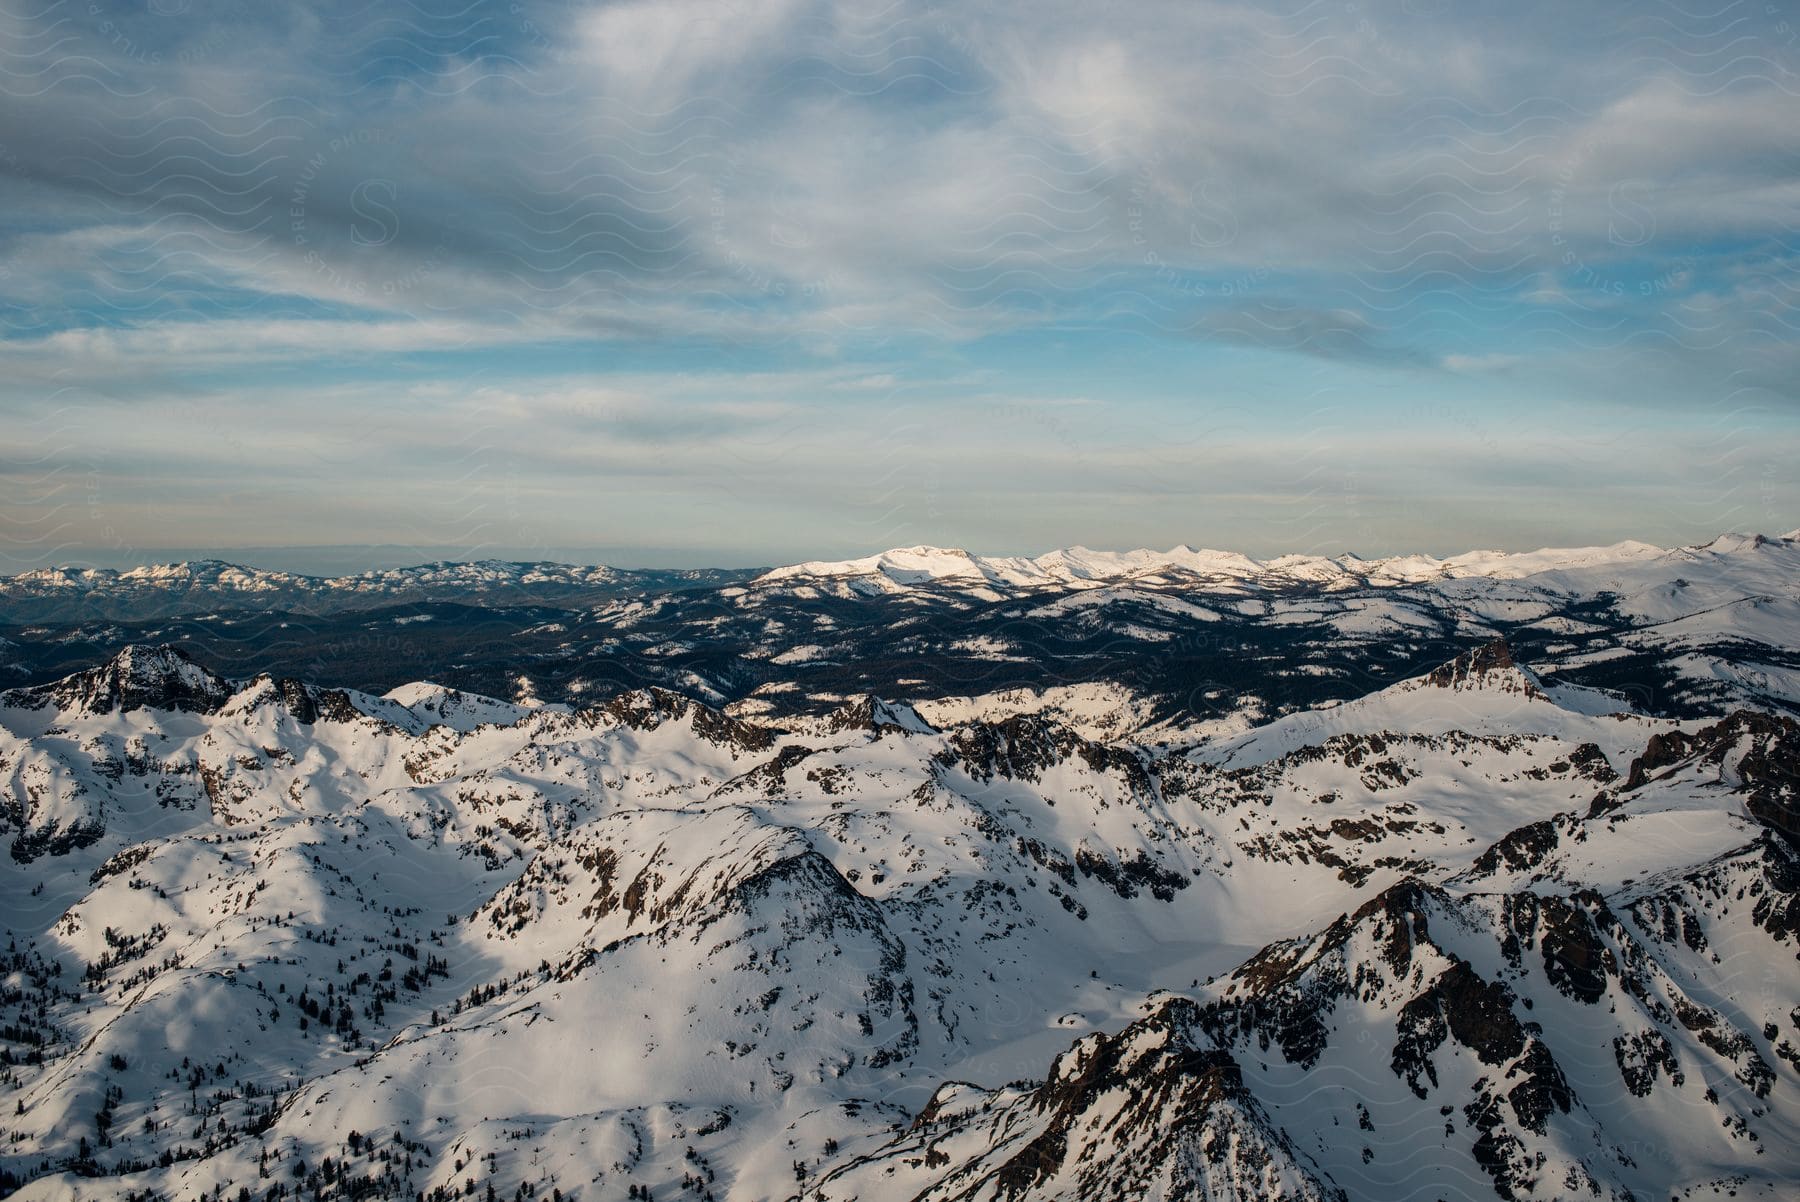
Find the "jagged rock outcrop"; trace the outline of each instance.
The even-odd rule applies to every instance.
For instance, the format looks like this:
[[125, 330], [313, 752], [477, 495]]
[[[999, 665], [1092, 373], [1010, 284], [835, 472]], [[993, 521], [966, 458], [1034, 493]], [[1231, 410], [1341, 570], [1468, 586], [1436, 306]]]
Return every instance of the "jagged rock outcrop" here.
[[185, 650], [172, 646], [151, 647], [132, 645], [120, 650], [108, 663], [72, 675], [51, 685], [15, 691], [7, 695], [12, 704], [35, 706], [52, 704], [61, 710], [89, 715], [144, 709], [207, 713], [219, 708], [234, 692], [229, 683], [189, 657]]
[[1750, 813], [1791, 838], [1800, 838], [1800, 723], [1791, 718], [1752, 711], [1740, 711], [1691, 733], [1677, 729], [1652, 735], [1643, 753], [1632, 762], [1622, 789], [1626, 792], [1639, 789], [1652, 780], [1666, 778], [1684, 770], [1703, 770], [1744, 795]]
[[1426, 686], [1457, 691], [1476, 689], [1500, 690], [1537, 698], [1546, 697], [1542, 685], [1534, 673], [1515, 662], [1510, 646], [1504, 639], [1498, 639], [1459, 655], [1429, 673], [1422, 680]]
[[1233, 1202], [1343, 1202], [1344, 1193], [1327, 1182], [1274, 1124], [1246, 1087], [1238, 1063], [1207, 1036], [1192, 1003], [1174, 1001], [1115, 1035], [1091, 1035], [1057, 1058], [1041, 1086], [988, 1093], [965, 1085], [946, 1086], [892, 1144], [823, 1179], [809, 1196], [826, 1202], [871, 1196], [898, 1178], [898, 1195], [929, 1202], [1001, 1202], [1026, 1199], [1061, 1202], [1106, 1198], [1191, 1197]]

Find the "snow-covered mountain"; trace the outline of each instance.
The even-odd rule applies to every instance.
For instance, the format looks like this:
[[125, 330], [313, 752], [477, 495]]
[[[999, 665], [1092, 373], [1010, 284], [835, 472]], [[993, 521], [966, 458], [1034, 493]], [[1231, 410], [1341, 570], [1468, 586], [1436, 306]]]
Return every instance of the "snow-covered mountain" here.
[[1031, 593], [1108, 588], [1186, 589], [1227, 595], [1305, 590], [1324, 593], [1470, 579], [1510, 581], [1552, 572], [1571, 576], [1564, 586], [1581, 592], [1583, 574], [1596, 578], [1631, 565], [1686, 563], [1771, 542], [1794, 542], [1798, 531], [1778, 541], [1731, 533], [1701, 547], [1666, 550], [1637, 540], [1590, 548], [1547, 548], [1529, 552], [1476, 551], [1441, 559], [1426, 555], [1404, 555], [1365, 560], [1353, 554], [1333, 556], [1288, 555], [1260, 561], [1239, 553], [1180, 546], [1170, 550], [1099, 551], [1073, 546], [1033, 558], [980, 556], [961, 549], [915, 546], [844, 561], [813, 561], [765, 570], [634, 570], [544, 562], [440, 562], [328, 578], [253, 568], [218, 560], [149, 565], [128, 569], [48, 567], [0, 577], [0, 619], [27, 622], [82, 616], [124, 620], [247, 607], [318, 612], [426, 600], [515, 604], [587, 601], [746, 581], [756, 590], [871, 597], [927, 587], [991, 599]]
[[1260, 561], [1239, 553], [1179, 546], [1165, 553], [1146, 549], [1122, 552], [1095, 551], [1080, 546], [1056, 551], [1034, 558], [977, 556], [964, 550], [921, 546], [893, 549], [864, 558], [831, 562], [814, 561], [774, 569], [755, 578], [756, 587], [807, 587], [868, 593], [897, 591], [924, 585], [953, 588], [988, 596], [1050, 589], [1091, 588], [1132, 583], [1234, 586], [1259, 592], [1297, 587], [1332, 590], [1371, 585], [1388, 586], [1470, 577], [1512, 579], [1552, 570], [1584, 569], [1662, 557], [1670, 553], [1647, 543], [1625, 541], [1611, 546], [1569, 549], [1549, 548], [1531, 552], [1475, 551], [1443, 559], [1418, 554], [1366, 560], [1349, 553], [1334, 557], [1291, 555]]
[[676, 570], [632, 571], [608, 567], [510, 561], [442, 562], [333, 577], [323, 577], [252, 568], [215, 559], [125, 569], [46, 567], [0, 578], [0, 621], [35, 622], [101, 617], [122, 620], [168, 617], [217, 609], [276, 609], [310, 613], [424, 601], [475, 601], [486, 604], [517, 604], [573, 601], [591, 603], [613, 596], [729, 582], [752, 574], [727, 570]]
[[[114, 595], [104, 616], [0, 624], [0, 683], [41, 684], [109, 658], [128, 643], [179, 643], [232, 676], [291, 676], [379, 693], [424, 678], [483, 694], [575, 704], [646, 686], [675, 690], [746, 716], [821, 717], [856, 695], [904, 696], [945, 714], [994, 715], [1047, 704], [1088, 733], [1108, 737], [1156, 726], [1185, 738], [1198, 726], [1236, 727], [1363, 696], [1491, 640], [1503, 637], [1569, 705], [1579, 687], [1667, 716], [1699, 717], [1742, 706], [1800, 713], [1800, 539], [1726, 535], [1704, 546], [1659, 552], [1636, 543], [1593, 551], [1359, 561], [1270, 561], [1200, 552], [1108, 554], [1070, 551], [1025, 561], [982, 560], [957, 553], [895, 552], [843, 565], [803, 565], [757, 576], [610, 585], [604, 569], [592, 569], [595, 593], [576, 579], [589, 569], [445, 567], [446, 579], [493, 579], [491, 590], [384, 591], [362, 578], [300, 598], [199, 589], [152, 594], [178, 616], [125, 618], [136, 604]], [[524, 587], [511, 582], [541, 578], [567, 584]]]
[[[1365, 695], [1272, 717], [1228, 705], [1229, 721], [1168, 721], [1153, 698], [1120, 681], [930, 697], [848, 695], [794, 710], [710, 706], [658, 687], [550, 704], [414, 683], [380, 695], [267, 674], [228, 679], [176, 648], [135, 645], [67, 677], [0, 694], [7, 964], [0, 990], [0, 1183], [24, 1197], [877, 1199], [1782, 1197], [1800, 1177], [1800, 724], [1766, 707], [1662, 718], [1559, 679], [1513, 645], [1492, 639]], [[1692, 552], [1689, 588], [1724, 588], [1788, 571], [1775, 544]], [[1556, 570], [1612, 573], [1624, 603], [1649, 611], [1679, 600], [1631, 588], [1656, 555]], [[793, 621], [759, 583], [696, 615]], [[1791, 582], [1764, 634], [1794, 647]]]

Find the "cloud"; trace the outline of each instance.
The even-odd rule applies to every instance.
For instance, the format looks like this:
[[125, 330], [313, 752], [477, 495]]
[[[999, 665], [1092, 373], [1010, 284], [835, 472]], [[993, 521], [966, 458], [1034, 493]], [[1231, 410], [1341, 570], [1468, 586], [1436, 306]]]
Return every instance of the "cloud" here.
[[[1034, 397], [1079, 395], [1137, 441], [1116, 450], [1163, 463], [1161, 397], [1193, 380], [1227, 379], [1254, 422], [1324, 388], [1356, 392], [1363, 421], [1384, 411], [1369, 378], [1419, 377], [1470, 407], [1530, 383], [1584, 427], [1604, 427], [1633, 405], [1669, 411], [1750, 389], [1776, 434], [1793, 418], [1793, 305], [1800, 177], [1800, 51], [1760, 8], [1718, 31], [1622, 0], [1576, 11], [1524, 9], [1500, 21], [1401, 0], [1276, 12], [1233, 4], [1163, 0], [1127, 7], [1013, 1], [962, 9], [915, 0], [625, 3], [330, 4], [288, 8], [56, 1], [0, 16], [7, 57], [0, 95], [0, 336], [14, 370], [0, 387], [9, 416], [89, 388], [129, 415], [124, 433], [162, 447], [171, 391], [205, 398], [211, 418], [257, 428], [272, 391], [404, 387], [414, 419], [471, 384], [522, 397], [589, 385], [654, 398], [606, 423], [545, 424], [542, 454], [616, 465], [647, 447], [682, 448], [656, 470], [718, 478], [696, 447], [768, 447], [781, 437], [849, 463], [876, 402], [933, 397], [943, 377], [980, 376], [982, 404], [1039, 414], [1031, 439], [978, 422], [972, 456], [1061, 470], [1094, 428], [1048, 423]], [[388, 458], [396, 472], [445, 447], [402, 438]], [[807, 378], [777, 415], [756, 380]], [[965, 503], [980, 483], [940, 482], [942, 507]], [[246, 436], [241, 453], [275, 457], [276, 447]], [[306, 446], [303, 422], [277, 423]], [[707, 365], [697, 391], [681, 373]]]
[[1399, 345], [1361, 313], [1346, 309], [1321, 310], [1277, 301], [1260, 301], [1207, 313], [1195, 325], [1196, 333], [1233, 344], [1269, 350], [1297, 352], [1329, 359], [1345, 359], [1382, 364], [1421, 364], [1424, 358], [1415, 351]]
[[55, 45], [36, 88], [7, 94], [10, 172], [46, 211], [71, 198], [143, 233], [146, 248], [183, 238], [181, 269], [227, 288], [249, 283], [292, 301], [512, 317], [550, 312], [640, 334], [698, 332], [747, 338], [882, 332], [897, 326], [963, 337], [1080, 313], [1128, 267], [1149, 261], [1197, 273], [1246, 267], [1322, 273], [1348, 309], [1429, 301], [1446, 284], [1471, 292], [1558, 266], [1550, 235], [1581, 241], [1584, 262], [1651, 224], [1686, 237], [1789, 228], [1798, 94], [1762, 65], [1717, 95], [1673, 69], [1625, 91], [1607, 87], [1608, 72], [1573, 70], [1603, 40], [1604, 13], [1577, 29], [1523, 18], [1475, 55], [1473, 31], [1374, 5], [1361, 15], [1314, 12], [1304, 24], [1220, 5], [1156, 6], [1125, 22], [1072, 3], [956, 14], [912, 3], [870, 9], [800, 0], [740, 9], [702, 0], [567, 7], [481, 5], [457, 22], [407, 7], [348, 8], [317, 20], [196, 11], [178, 20], [65, 0], [20, 23], [22, 44]]

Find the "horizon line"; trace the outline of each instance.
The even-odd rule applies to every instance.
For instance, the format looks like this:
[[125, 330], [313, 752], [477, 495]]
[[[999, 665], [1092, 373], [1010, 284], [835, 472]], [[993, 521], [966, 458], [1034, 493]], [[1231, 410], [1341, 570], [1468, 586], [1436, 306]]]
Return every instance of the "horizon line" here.
[[[774, 562], [728, 563], [691, 558], [672, 548], [647, 554], [653, 559], [681, 558], [686, 563], [631, 563], [632, 556], [587, 559], [554, 557], [554, 553], [605, 552], [606, 546], [544, 548], [552, 557], [516, 557], [503, 552], [527, 548], [502, 548], [490, 555], [455, 546], [412, 546], [394, 543], [261, 545], [203, 548], [161, 547], [122, 552], [104, 548], [67, 548], [97, 554], [115, 562], [79, 558], [0, 570], [0, 580], [42, 571], [119, 571], [210, 563], [313, 579], [352, 577], [431, 566], [489, 563], [542, 564], [575, 568], [604, 568], [633, 572], [720, 571], [768, 571], [814, 563], [845, 563], [908, 551], [938, 551], [989, 560], [1035, 560], [1061, 552], [1081, 551], [1114, 555], [1139, 553], [1166, 554], [1210, 552], [1241, 555], [1261, 564], [1285, 558], [1352, 559], [1369, 562], [1416, 556], [1446, 561], [1473, 554], [1527, 555], [1544, 551], [1600, 550], [1634, 543], [1665, 551], [1702, 548], [1729, 536], [1788, 542], [1800, 536], [1800, 527], [1773, 535], [1751, 530], [1723, 530], [1703, 542], [1662, 543], [1629, 536], [1606, 543], [1569, 542], [1525, 547], [1473, 547], [1447, 554], [1414, 550], [1366, 555], [1354, 550], [1283, 552], [1264, 554], [1187, 542], [1165, 549], [1148, 546], [1109, 548], [1067, 543], [1036, 554], [976, 551], [952, 544], [919, 543], [888, 546], [858, 554], [835, 557], [817, 556]], [[337, 556], [386, 551], [461, 553], [460, 557], [428, 558], [336, 570], [262, 566], [229, 556]], [[155, 558], [159, 552], [176, 558]], [[126, 558], [134, 553], [147, 558]]]

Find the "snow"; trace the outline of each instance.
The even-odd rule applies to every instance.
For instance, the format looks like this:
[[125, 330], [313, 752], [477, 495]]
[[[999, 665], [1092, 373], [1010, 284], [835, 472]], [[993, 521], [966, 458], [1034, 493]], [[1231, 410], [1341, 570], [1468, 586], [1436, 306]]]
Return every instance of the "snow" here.
[[815, 662], [826, 657], [829, 653], [826, 647], [815, 644], [797, 645], [771, 657], [771, 662], [784, 665]]
[[425, 727], [442, 725], [461, 732], [472, 731], [485, 724], [513, 726], [530, 710], [527, 706], [481, 697], [433, 684], [417, 682], [389, 691], [384, 697], [409, 711]]
[[[1625, 541], [1603, 547], [1547, 548], [1529, 552], [1473, 551], [1444, 559], [1412, 554], [1365, 561], [1351, 554], [1337, 557], [1286, 555], [1260, 562], [1241, 553], [1194, 549], [1183, 544], [1166, 552], [1143, 549], [1120, 552], [1095, 551], [1078, 545], [1032, 558], [980, 556], [962, 549], [921, 546], [892, 549], [862, 558], [839, 561], [810, 561], [774, 569], [754, 579], [752, 587], [817, 587], [821, 581], [836, 581], [869, 593], [895, 592], [922, 585], [985, 589], [994, 585], [1013, 590], [1102, 586], [1137, 579], [1181, 579], [1213, 586], [1247, 584], [1264, 589], [1306, 585], [1328, 589], [1363, 585], [1392, 586], [1458, 578], [1520, 579], [1555, 570], [1578, 570], [1664, 558], [1672, 553], [1643, 542]], [[1740, 544], [1721, 541], [1714, 549], [1730, 552]]]
[[1263, 764], [1302, 748], [1322, 745], [1335, 737], [1379, 735], [1387, 731], [1436, 737], [1454, 732], [1473, 735], [1542, 737], [1573, 745], [1594, 742], [1620, 765], [1660, 722], [1635, 716], [1624, 703], [1590, 690], [1557, 686], [1553, 693], [1530, 671], [1512, 667], [1448, 687], [1440, 687], [1424, 676], [1404, 681], [1359, 699], [1282, 716], [1246, 734], [1203, 745], [1190, 754], [1230, 768]]
[[654, 573], [630, 573], [609, 567], [501, 561], [443, 562], [330, 577], [320, 577], [247, 567], [215, 559], [140, 566], [126, 569], [55, 567], [36, 569], [0, 578], [0, 600], [18, 603], [40, 597], [71, 597], [186, 605], [192, 598], [233, 604], [343, 601], [347, 598], [398, 599], [434, 594], [445, 596], [479, 596], [510, 591], [547, 591], [554, 594], [652, 584], [662, 579]]
[[[720, 681], [543, 706], [523, 669], [511, 702], [420, 681], [378, 697], [266, 677], [228, 682], [178, 652], [140, 646], [55, 685], [0, 694], [4, 909], [11, 942], [0, 1021], [44, 1034], [43, 1046], [8, 1038], [0, 1167], [30, 1177], [17, 1197], [255, 1195], [333, 1163], [377, 1174], [386, 1163], [346, 1145], [353, 1128], [413, 1162], [382, 1188], [403, 1197], [471, 1181], [583, 1202], [652, 1187], [655, 1197], [894, 1199], [1001, 1196], [997, 1175], [1034, 1148], [1028, 1198], [1492, 1196], [1501, 1171], [1516, 1198], [1702, 1196], [1716, 1185], [1776, 1197], [1800, 1174], [1800, 1084], [1793, 1067], [1795, 862], [1769, 820], [1800, 735], [1774, 716], [1658, 718], [1490, 645], [1369, 695], [1264, 721], [1249, 681], [1209, 720], [1159, 720], [1162, 700], [1109, 680], [907, 701], [767, 680], [722, 713]], [[1197, 601], [1208, 589], [1265, 587], [1256, 614], [1357, 644], [1473, 631], [1500, 615], [1543, 624], [1557, 598], [1614, 596], [1636, 620], [1612, 655], [1655, 639], [1696, 686], [1795, 696], [1794, 543], [1724, 538], [1705, 547], [1258, 563], [1210, 551], [1068, 552], [1004, 562], [911, 547], [853, 569], [765, 576], [742, 594], [847, 577], [891, 600], [946, 583], [1040, 620], [1205, 632], [1239, 600]], [[1457, 1012], [1432, 989], [1464, 971], [1501, 1001]], [[1622, 1075], [1654, 1035], [1671, 1049], [1642, 1095]], [[856, 647], [779, 632], [797, 667]], [[1527, 1119], [1549, 1056], [1572, 1100]], [[109, 1136], [98, 1180], [72, 1160], [105, 1111]], [[1492, 1117], [1501, 1168], [1477, 1156], [1477, 1114]], [[964, 641], [969, 656], [1031, 652], [992, 634]], [[835, 712], [783, 719], [770, 702], [806, 696]], [[1771, 649], [1724, 662], [1705, 648], [1715, 636]], [[1476, 1045], [1511, 1021], [1523, 1035], [1504, 1056]], [[1416, 578], [1458, 613], [1380, 582]], [[1332, 662], [1294, 657], [1267, 672], [1326, 672]], [[637, 600], [607, 609], [621, 630], [648, 612]], [[646, 646], [699, 645], [700, 628]]]
[[1151, 722], [1154, 709], [1148, 701], [1122, 685], [1106, 682], [1080, 685], [1056, 686], [1041, 690], [1023, 688], [1004, 690], [972, 697], [956, 697], [918, 702], [915, 707], [924, 719], [938, 728], [978, 722], [994, 723], [1024, 714], [1040, 714], [1070, 728], [1085, 738], [1101, 740], [1121, 739], [1136, 733]]

